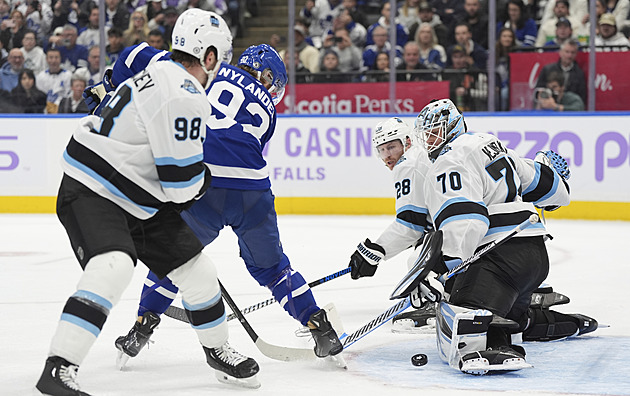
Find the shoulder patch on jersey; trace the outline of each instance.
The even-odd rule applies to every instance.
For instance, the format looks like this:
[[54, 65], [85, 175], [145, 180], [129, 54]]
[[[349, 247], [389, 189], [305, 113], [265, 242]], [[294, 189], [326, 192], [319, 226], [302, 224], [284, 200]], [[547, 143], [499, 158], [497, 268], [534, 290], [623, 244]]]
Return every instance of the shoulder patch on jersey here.
[[181, 88], [193, 94], [200, 94], [201, 92], [197, 89], [195, 85], [191, 80], [187, 79], [185, 79], [183, 85], [182, 83]]

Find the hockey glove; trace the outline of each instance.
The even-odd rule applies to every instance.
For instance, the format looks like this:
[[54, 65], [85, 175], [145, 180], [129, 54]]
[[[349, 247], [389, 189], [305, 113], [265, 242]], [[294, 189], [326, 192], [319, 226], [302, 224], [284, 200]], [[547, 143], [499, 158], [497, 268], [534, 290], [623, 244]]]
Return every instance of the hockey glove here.
[[89, 113], [95, 115], [100, 115], [102, 109], [104, 105], [108, 101], [111, 96], [107, 94], [116, 90], [111, 80], [112, 70], [108, 69], [104, 74], [102, 82], [90, 86], [85, 89], [82, 96], [89, 110]]
[[546, 151], [539, 151], [536, 156], [535, 161], [539, 162], [555, 169], [558, 174], [565, 181], [569, 180], [571, 173], [568, 164], [564, 158], [560, 155], [551, 150]]
[[351, 275], [352, 279], [358, 279], [361, 277], [369, 277], [373, 276], [379, 263], [385, 257], [385, 251], [383, 247], [377, 244], [373, 243], [367, 238], [365, 242], [359, 243], [356, 251], [352, 254], [349, 266], [351, 267]]

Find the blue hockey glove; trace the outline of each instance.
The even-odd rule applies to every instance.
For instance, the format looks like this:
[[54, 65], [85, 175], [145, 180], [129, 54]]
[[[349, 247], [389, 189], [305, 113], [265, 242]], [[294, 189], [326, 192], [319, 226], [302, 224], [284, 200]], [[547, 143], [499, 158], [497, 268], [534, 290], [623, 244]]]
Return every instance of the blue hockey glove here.
[[379, 263], [385, 257], [385, 251], [383, 247], [366, 239], [365, 242], [359, 243], [356, 251], [352, 254], [349, 266], [351, 267], [351, 277], [355, 280], [361, 277], [369, 277], [373, 276]]
[[115, 84], [113, 83], [112, 79], [113, 69], [109, 69], [105, 71], [102, 82], [106, 92], [111, 92], [115, 90], [116, 88]]
[[104, 105], [111, 96], [109, 93], [114, 91], [115, 87], [111, 79], [112, 74], [112, 70], [110, 69], [105, 71], [102, 82], [90, 86], [85, 89], [82, 96], [89, 110], [89, 114], [99, 115]]
[[553, 167], [563, 180], [569, 180], [571, 173], [568, 164], [564, 158], [560, 155], [551, 150], [546, 151], [539, 151], [535, 157], [535, 161], [539, 162], [548, 166]]

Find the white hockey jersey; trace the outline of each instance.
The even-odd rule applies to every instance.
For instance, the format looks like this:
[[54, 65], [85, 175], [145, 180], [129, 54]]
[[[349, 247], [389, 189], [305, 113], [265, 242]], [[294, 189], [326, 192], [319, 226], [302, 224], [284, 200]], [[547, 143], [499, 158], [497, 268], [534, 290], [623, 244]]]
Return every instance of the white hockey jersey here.
[[[534, 204], [541, 206], [560, 206], [569, 204], [569, 192], [567, 187], [553, 169], [530, 160], [521, 159], [514, 151], [506, 149], [496, 137], [488, 134], [473, 134], [468, 133], [460, 136], [447, 144], [429, 170], [426, 176], [425, 186], [427, 206], [435, 227], [444, 232], [443, 254], [452, 257], [469, 258], [478, 247], [498, 238], [500, 233], [511, 230], [531, 215], [537, 213]], [[530, 236], [547, 234], [544, 225], [539, 222], [520, 233], [519, 236]], [[531, 202], [524, 202], [524, 197]]]
[[396, 220], [386, 228], [375, 242], [385, 249], [385, 260], [389, 259], [413, 245], [421, 238], [430, 222], [424, 196], [424, 180], [431, 164], [425, 150], [418, 145], [414, 145], [401, 156], [393, 171], [394, 188], [396, 193]]
[[112, 201], [132, 215], [140, 219], [146, 219], [152, 216], [167, 202], [186, 203], [202, 193], [209, 173], [203, 162], [203, 142], [206, 132], [205, 123], [211, 111], [201, 84], [180, 65], [170, 60], [156, 63], [120, 84], [100, 117], [89, 116], [82, 119], [63, 155], [62, 167], [65, 173], [83, 184], [98, 194]]

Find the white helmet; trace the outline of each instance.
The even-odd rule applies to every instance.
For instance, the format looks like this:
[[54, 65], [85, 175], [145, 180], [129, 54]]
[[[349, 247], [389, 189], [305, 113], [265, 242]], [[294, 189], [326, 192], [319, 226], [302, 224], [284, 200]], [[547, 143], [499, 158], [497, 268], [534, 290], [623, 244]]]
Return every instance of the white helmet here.
[[372, 140], [374, 148], [376, 149], [383, 144], [395, 140], [400, 140], [404, 147], [406, 144], [406, 139], [407, 137], [411, 138], [413, 136], [411, 128], [401, 119], [397, 117], [393, 117], [383, 121], [379, 122], [376, 127]]
[[196, 8], [192, 8], [185, 11], [179, 16], [173, 29], [172, 38], [172, 48], [197, 57], [205, 71], [210, 75], [211, 71], [205, 70], [204, 59], [208, 47], [214, 47], [217, 52], [217, 65], [215, 71], [220, 66], [221, 62], [231, 62], [233, 52], [232, 43], [232, 35], [229, 27], [222, 17], [215, 13]]

